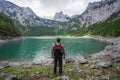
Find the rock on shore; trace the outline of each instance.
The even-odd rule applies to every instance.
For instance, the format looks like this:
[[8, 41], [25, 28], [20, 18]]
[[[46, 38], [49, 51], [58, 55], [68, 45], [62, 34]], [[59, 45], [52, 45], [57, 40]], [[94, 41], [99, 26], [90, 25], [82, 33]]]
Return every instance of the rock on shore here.
[[104, 47], [106, 48], [102, 51], [91, 55], [91, 60], [97, 61], [96, 62], [97, 64], [95, 65], [98, 65], [102, 67], [109, 67], [112, 63], [116, 62], [120, 62], [120, 37], [116, 38], [95, 38], [95, 39], [108, 42], [111, 43], [106, 47]]
[[2, 39], [0, 36], [0, 43], [8, 42], [11, 41], [15, 41], [22, 40], [22, 37], [15, 37]]

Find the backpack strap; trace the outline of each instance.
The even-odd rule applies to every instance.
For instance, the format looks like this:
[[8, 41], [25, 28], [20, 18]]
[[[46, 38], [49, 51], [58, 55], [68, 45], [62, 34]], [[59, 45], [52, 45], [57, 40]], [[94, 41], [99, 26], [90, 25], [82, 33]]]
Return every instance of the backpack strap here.
[[56, 42], [54, 48], [57, 46]]
[[62, 47], [61, 46], [61, 42], [60, 45], [57, 45], [55, 42], [55, 47], [58, 46]]

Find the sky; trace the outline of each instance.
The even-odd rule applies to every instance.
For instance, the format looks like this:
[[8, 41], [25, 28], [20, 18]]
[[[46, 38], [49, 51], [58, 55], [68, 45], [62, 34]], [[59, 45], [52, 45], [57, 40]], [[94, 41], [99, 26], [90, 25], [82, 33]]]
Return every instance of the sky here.
[[69, 16], [81, 14], [86, 8], [89, 2], [94, 2], [99, 1], [101, 0], [6, 0], [9, 1], [21, 7], [30, 7], [37, 16], [44, 18], [52, 19], [54, 16], [56, 12], [60, 12], [63, 11], [63, 13], [69, 15]]

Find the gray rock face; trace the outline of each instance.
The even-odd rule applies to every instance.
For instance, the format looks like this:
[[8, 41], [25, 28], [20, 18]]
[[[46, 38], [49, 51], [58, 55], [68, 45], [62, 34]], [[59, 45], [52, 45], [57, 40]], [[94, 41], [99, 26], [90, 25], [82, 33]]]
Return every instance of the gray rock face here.
[[84, 24], [88, 25], [101, 21], [106, 20], [109, 16], [110, 18], [110, 14], [111, 15], [114, 13], [119, 11], [120, 9], [120, 0], [104, 0], [97, 2], [89, 3], [87, 9], [81, 14], [79, 18], [81, 23]]
[[4, 80], [21, 80], [21, 77], [16, 75], [13, 75], [7, 74], [6, 73], [5, 78]]
[[17, 20], [19, 22], [23, 25], [27, 26], [27, 25], [31, 26], [46, 25], [54, 25], [58, 23], [52, 20], [44, 19], [39, 17], [28, 7], [20, 7], [8, 1], [2, 0], [0, 0], [0, 12], [4, 12], [6, 15], [10, 16], [13, 20]]
[[59, 12], [55, 14], [54, 19], [54, 20], [63, 22], [66, 21], [70, 20], [70, 18], [67, 14], [63, 14], [63, 12]]

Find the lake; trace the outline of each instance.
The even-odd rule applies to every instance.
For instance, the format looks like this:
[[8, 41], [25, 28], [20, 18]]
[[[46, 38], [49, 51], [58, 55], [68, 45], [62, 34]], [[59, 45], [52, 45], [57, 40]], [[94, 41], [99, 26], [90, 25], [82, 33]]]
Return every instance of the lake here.
[[[43, 58], [51, 57], [51, 48], [52, 44], [56, 42], [56, 38], [52, 37], [46, 38], [48, 37], [23, 37], [23, 39], [19, 41], [13, 41], [4, 43], [0, 43], [0, 60], [13, 60], [11, 59], [17, 60], [15, 59], [20, 60], [31, 60], [37, 57], [41, 58], [45, 57]], [[104, 49], [108, 43], [99, 41], [97, 40], [95, 40], [91, 38], [61, 38], [61, 43], [63, 43], [65, 47], [66, 57], [73, 57], [73, 56], [89, 54], [93, 53], [98, 52]]]

